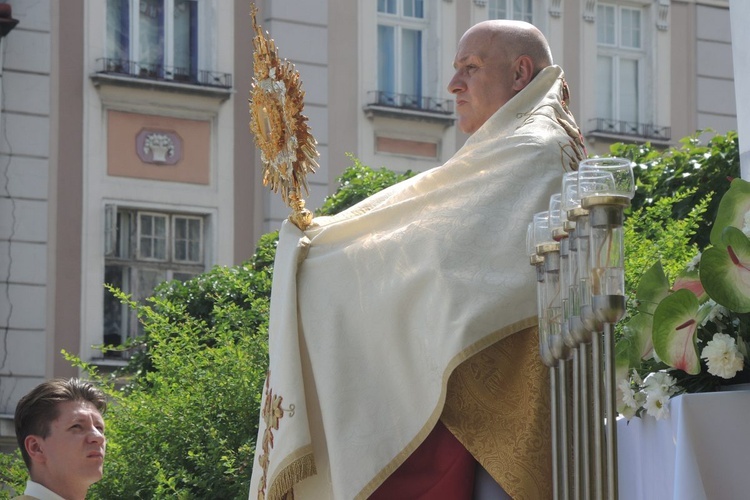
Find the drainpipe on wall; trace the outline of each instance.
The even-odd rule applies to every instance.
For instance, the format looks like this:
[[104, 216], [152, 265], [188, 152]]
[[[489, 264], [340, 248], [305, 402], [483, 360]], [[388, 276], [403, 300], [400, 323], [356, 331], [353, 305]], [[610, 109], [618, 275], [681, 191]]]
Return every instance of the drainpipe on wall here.
[[747, 28], [747, 21], [750, 17], [750, 3], [746, 0], [730, 0], [731, 37], [732, 43], [735, 93], [736, 100], [741, 173], [742, 178], [750, 181], [750, 108], [746, 105], [750, 90], [750, 32]]
[[[0, 103], [4, 102], [3, 93], [3, 75], [5, 44], [5, 36], [18, 24], [18, 20], [12, 18], [12, 9], [10, 5], [4, 3], [0, 5]], [[13, 424], [13, 414], [0, 414], [0, 452], [5, 451], [10, 451], [18, 447], [15, 443], [15, 430]], [[0, 318], [0, 340], [7, 340], [10, 321], [10, 313], [7, 318]], [[0, 353], [0, 368], [2, 368], [7, 360], [7, 342], [4, 342], [5, 348]], [[5, 190], [8, 191], [7, 179], [8, 173], [6, 169], [5, 174], [6, 179]], [[5, 293], [7, 299], [8, 288], [9, 284], [5, 283]], [[8, 282], [10, 279], [10, 260], [8, 266]], [[8, 252], [10, 255], [10, 239], [8, 242]], [[8, 197], [12, 198], [8, 192]], [[1, 338], [4, 334], [5, 338]]]

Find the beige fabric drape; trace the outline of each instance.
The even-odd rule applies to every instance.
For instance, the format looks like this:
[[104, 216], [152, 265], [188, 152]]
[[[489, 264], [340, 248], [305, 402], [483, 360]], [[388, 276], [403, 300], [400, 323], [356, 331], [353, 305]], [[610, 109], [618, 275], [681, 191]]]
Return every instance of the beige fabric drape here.
[[426, 437], [443, 411], [450, 375], [458, 365], [499, 340], [536, 324], [535, 279], [525, 248], [526, 227], [533, 213], [546, 208], [550, 194], [559, 190], [563, 172], [576, 166], [582, 153], [579, 132], [562, 102], [564, 84], [559, 67], [548, 67], [466, 141], [465, 146], [445, 164], [385, 190], [334, 217], [318, 218], [304, 234], [287, 222], [282, 227], [275, 265], [269, 331], [270, 365], [250, 493], [250, 498], [282, 498], [293, 486], [295, 499], [366, 498]]

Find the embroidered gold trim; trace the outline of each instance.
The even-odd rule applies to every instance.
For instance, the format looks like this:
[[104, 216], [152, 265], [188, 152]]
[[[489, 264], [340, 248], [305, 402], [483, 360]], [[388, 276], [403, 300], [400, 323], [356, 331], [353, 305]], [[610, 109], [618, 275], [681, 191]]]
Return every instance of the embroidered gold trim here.
[[291, 494], [293, 499], [293, 489], [294, 485], [311, 476], [317, 474], [317, 470], [311, 449], [308, 446], [306, 454], [294, 460], [288, 465], [280, 467], [280, 471], [271, 481], [267, 496], [267, 500], [282, 500], [287, 498]]
[[282, 407], [283, 398], [272, 391], [270, 387], [270, 370], [266, 379], [266, 394], [263, 407], [261, 414], [265, 425], [262, 442], [262, 452], [258, 458], [260, 467], [263, 472], [258, 485], [258, 500], [265, 500], [266, 496], [267, 478], [270, 461], [269, 454], [274, 445], [274, 436], [273, 431], [279, 429], [280, 420], [284, 415], [288, 413], [289, 417], [293, 417], [295, 412], [295, 406], [292, 404], [286, 409]]

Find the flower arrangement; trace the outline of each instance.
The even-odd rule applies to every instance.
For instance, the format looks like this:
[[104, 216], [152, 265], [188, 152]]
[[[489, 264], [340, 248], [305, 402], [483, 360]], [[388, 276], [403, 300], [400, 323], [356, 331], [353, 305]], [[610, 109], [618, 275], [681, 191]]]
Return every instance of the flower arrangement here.
[[635, 296], [636, 311], [623, 326], [623, 331], [617, 345], [618, 393], [618, 411], [627, 418], [648, 414], [660, 419], [669, 416], [669, 399], [676, 394], [716, 390], [722, 386], [750, 381], [750, 182], [735, 178], [721, 200], [710, 234], [710, 246], [696, 256], [676, 278], [671, 286], [660, 261], [655, 264], [642, 275]]

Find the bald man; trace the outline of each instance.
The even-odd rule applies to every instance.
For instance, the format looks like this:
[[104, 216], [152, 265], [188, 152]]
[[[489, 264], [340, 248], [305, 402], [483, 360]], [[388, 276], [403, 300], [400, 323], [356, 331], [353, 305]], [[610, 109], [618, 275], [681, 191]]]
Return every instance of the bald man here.
[[[458, 115], [458, 125], [463, 132], [473, 134], [504, 105], [528, 86], [532, 79], [545, 68], [553, 64], [550, 48], [543, 34], [534, 26], [526, 22], [507, 20], [489, 20], [474, 25], [461, 38], [453, 65], [456, 72], [448, 85], [448, 90], [456, 96], [456, 111]], [[440, 421], [419, 448], [375, 491], [369, 500], [422, 499], [440, 499], [465, 500], [488, 498], [500, 500], [510, 497], [477, 462], [455, 435]], [[466, 363], [466, 372], [472, 368]]]
[[416, 500], [539, 499], [552, 497], [548, 373], [538, 356], [535, 279], [525, 251], [526, 224], [559, 188], [563, 172], [576, 169], [584, 154], [581, 136], [566, 103], [567, 91], [561, 68], [553, 66], [548, 44], [540, 31], [526, 22], [487, 21], [470, 28], [460, 41], [448, 90], [455, 95], [459, 129], [471, 135], [461, 149], [444, 164], [387, 189], [332, 217], [320, 217], [304, 232], [285, 222], [280, 233], [269, 332], [269, 369], [264, 407], [249, 497], [275, 499], [292, 493], [296, 499], [345, 498], [380, 500]]

